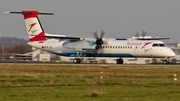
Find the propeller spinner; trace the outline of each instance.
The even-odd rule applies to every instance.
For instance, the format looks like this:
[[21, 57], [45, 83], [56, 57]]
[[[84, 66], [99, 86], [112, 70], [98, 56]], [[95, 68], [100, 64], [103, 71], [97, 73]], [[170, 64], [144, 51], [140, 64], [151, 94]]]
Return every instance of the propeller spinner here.
[[104, 42], [103, 43], [103, 39], [102, 39], [105, 33], [102, 29], [100, 36], [99, 38], [96, 30], [93, 34], [96, 39], [96, 43], [95, 41], [96, 45], [95, 49], [98, 50]]

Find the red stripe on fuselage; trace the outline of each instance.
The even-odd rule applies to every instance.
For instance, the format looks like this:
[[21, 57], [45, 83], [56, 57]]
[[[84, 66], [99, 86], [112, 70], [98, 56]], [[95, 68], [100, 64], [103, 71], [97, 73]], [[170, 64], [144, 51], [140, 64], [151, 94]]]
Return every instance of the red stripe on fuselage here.
[[146, 42], [144, 46], [141, 47], [141, 49], [148, 45], [149, 44], [153, 43], [151, 42]]

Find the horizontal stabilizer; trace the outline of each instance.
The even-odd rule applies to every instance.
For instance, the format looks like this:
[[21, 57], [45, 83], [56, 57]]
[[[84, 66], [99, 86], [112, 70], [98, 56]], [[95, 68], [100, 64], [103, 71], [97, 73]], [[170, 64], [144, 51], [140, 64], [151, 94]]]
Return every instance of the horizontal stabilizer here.
[[76, 37], [70, 37], [58, 36], [37, 36], [40, 37], [52, 38], [57, 39], [66, 39], [79, 40], [84, 40], [84, 38]]
[[33, 10], [24, 10], [21, 12], [13, 12], [7, 11], [9, 12], [5, 12], [3, 13], [12, 14], [18, 14], [27, 15], [35, 13], [37, 14], [44, 15], [54, 15], [54, 13], [43, 13]]

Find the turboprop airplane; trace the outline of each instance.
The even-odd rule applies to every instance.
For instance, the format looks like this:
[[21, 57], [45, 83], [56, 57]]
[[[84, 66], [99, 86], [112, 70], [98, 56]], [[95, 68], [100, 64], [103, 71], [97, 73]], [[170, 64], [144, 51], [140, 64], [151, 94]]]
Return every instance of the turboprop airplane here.
[[125, 38], [103, 38], [105, 32], [103, 31], [102, 30], [99, 38], [96, 30], [94, 33], [94, 37], [96, 38], [73, 37], [67, 37], [64, 35], [59, 35], [49, 34], [45, 33], [41, 24], [39, 20], [38, 15], [53, 15], [53, 13], [41, 13], [35, 10], [24, 10], [20, 12], [6, 12], [4, 13], [21, 14], [24, 16], [25, 23], [27, 30], [29, 40], [28, 44], [33, 47], [55, 54], [63, 56], [71, 57], [75, 57], [74, 59], [74, 63], [79, 64], [81, 63], [81, 57], [117, 57], [116, 63], [119, 64], [123, 64], [123, 60], [122, 58], [130, 57], [137, 58], [165, 58], [165, 63], [169, 65], [169, 58], [175, 56], [175, 54], [170, 48], [166, 46], [164, 42], [163, 42], [159, 40], [166, 39], [170, 39], [168, 38], [141, 38], [139, 37], [134, 39], [134, 38], [127, 39]]

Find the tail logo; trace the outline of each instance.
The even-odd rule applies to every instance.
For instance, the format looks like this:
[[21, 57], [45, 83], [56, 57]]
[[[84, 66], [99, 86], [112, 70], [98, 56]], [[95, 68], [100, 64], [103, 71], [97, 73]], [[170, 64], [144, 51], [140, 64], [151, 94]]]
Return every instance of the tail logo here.
[[30, 26], [29, 31], [38, 23], [33, 23], [28, 26]]

